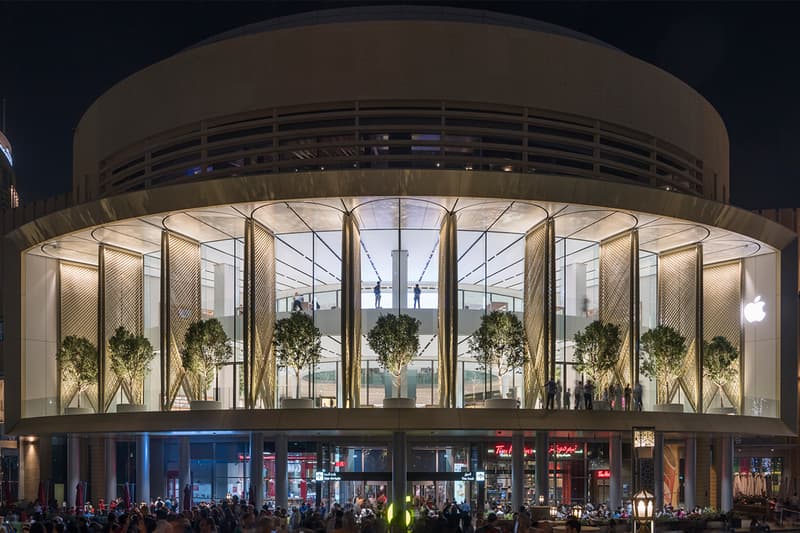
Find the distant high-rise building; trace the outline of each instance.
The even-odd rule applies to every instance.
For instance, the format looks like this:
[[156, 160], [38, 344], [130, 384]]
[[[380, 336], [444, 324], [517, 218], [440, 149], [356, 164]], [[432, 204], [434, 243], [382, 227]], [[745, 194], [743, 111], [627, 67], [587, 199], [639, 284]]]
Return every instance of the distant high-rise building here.
[[7, 137], [0, 130], [0, 208], [15, 208], [19, 206], [19, 196], [16, 187], [16, 183], [13, 165], [12, 147]]

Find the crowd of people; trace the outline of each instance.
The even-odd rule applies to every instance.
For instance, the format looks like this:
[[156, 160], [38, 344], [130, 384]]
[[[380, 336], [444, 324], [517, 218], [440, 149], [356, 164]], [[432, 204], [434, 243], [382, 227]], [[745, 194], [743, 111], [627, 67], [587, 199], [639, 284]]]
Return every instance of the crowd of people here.
[[630, 384], [612, 383], [602, 389], [601, 393], [596, 397], [596, 384], [590, 379], [585, 382], [577, 379], [573, 389], [563, 388], [560, 380], [551, 378], [545, 384], [546, 399], [545, 410], [559, 409], [593, 410], [595, 400], [599, 399], [606, 403], [611, 410], [642, 411], [643, 407], [643, 389], [640, 382], [631, 388]]
[[[226, 500], [204, 502], [183, 511], [175, 500], [159, 498], [149, 504], [125, 505], [121, 498], [106, 504], [100, 501], [96, 508], [88, 501], [78, 510], [52, 506], [44, 509], [39, 500], [29, 505], [23, 502], [0, 509], [4, 516], [0, 533], [153, 533], [391, 533], [395, 532], [430, 533], [552, 533], [551, 524], [546, 520], [537, 521], [525, 506], [514, 512], [508, 507], [491, 502], [485, 512], [478, 513], [467, 503], [447, 502], [442, 506], [418, 499], [411, 503], [407, 519], [396, 513], [390, 525], [385, 502], [359, 499], [344, 505], [334, 503], [329, 509], [324, 505], [317, 507], [305, 503], [286, 509], [265, 505], [260, 509], [235, 497]], [[573, 519], [570, 509], [563, 505], [557, 518], [567, 522], [567, 531], [580, 532], [580, 522]], [[594, 510], [589, 506], [585, 518], [610, 516], [603, 507]]]

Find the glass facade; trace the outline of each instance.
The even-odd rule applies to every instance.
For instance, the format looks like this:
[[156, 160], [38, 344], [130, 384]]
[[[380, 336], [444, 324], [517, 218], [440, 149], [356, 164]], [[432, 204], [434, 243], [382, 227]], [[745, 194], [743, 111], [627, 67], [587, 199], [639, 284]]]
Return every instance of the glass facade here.
[[[271, 330], [247, 329], [247, 316], [270, 325], [269, 313], [254, 312], [253, 298], [266, 302], [277, 320], [296, 310], [310, 315], [322, 336], [322, 359], [316, 367], [295, 372], [287, 368], [265, 367], [263, 382], [254, 383], [255, 407], [280, 404], [281, 398], [310, 397], [318, 407], [342, 406], [342, 289], [343, 255], [343, 213], [353, 213], [359, 232], [361, 405], [379, 407], [388, 396], [411, 397], [419, 407], [439, 404], [439, 328], [443, 222], [448, 212], [456, 214], [455, 257], [457, 288], [449, 305], [457, 315], [456, 406], [474, 407], [491, 398], [512, 398], [522, 405], [532, 390], [518, 367], [499, 375], [496, 368], [483, 368], [469, 348], [469, 339], [488, 311], [513, 312], [530, 332], [532, 317], [540, 317], [547, 294], [539, 294], [526, 276], [528, 266], [548, 263], [544, 288], [553, 288], [552, 322], [553, 347], [542, 350], [559, 388], [555, 404], [576, 408], [576, 387], [588, 378], [575, 370], [574, 336], [594, 320], [606, 319], [625, 302], [610, 303], [610, 289], [625, 283], [631, 312], [620, 326], [631, 331], [632, 355], [637, 351], [636, 336], [665, 321], [671, 305], [681, 311], [683, 324], [702, 319], [701, 308], [684, 305], [659, 278], [666, 275], [680, 279], [674, 268], [699, 268], [690, 288], [705, 299], [707, 331], [722, 331], [740, 347], [738, 377], [719, 394], [704, 397], [703, 411], [716, 406], [758, 416], [778, 417], [779, 344], [778, 277], [779, 253], [762, 244], [722, 230], [674, 222], [657, 224], [647, 215], [599, 208], [494, 200], [424, 198], [348, 198], [219, 207], [125, 221], [52, 241], [24, 253], [23, 416], [32, 417], [99, 409], [99, 393], [111, 394], [96, 382], [81, 390], [61, 377], [55, 356], [60, 340], [69, 334], [96, 340], [98, 313], [107, 331], [117, 326], [118, 314], [96, 308], [99, 288], [111, 283], [109, 265], [98, 269], [98, 245], [123, 250], [138, 263], [141, 330], [157, 351], [144, 380], [144, 410], [188, 410], [195, 399], [217, 400], [223, 409], [243, 409], [249, 400], [245, 380], [250, 359], [268, 361]], [[230, 340], [233, 357], [218, 368], [209, 390], [187, 393], [179, 357], [186, 325], [194, 319], [219, 319]], [[379, 365], [365, 338], [380, 314], [406, 312], [420, 321], [420, 350], [397, 384]], [[617, 260], [631, 265], [629, 278], [615, 272], [603, 247], [621, 235], [637, 235], [632, 249]], [[695, 411], [688, 374], [683, 375], [673, 400]], [[615, 379], [626, 386], [638, 365], [623, 351]], [[527, 238], [546, 224], [554, 224], [552, 239], [539, 248], [526, 247]], [[258, 224], [266, 241], [249, 256], [247, 224]], [[699, 249], [698, 266], [677, 262], [674, 250]], [[656, 384], [642, 377], [645, 410], [654, 408]], [[126, 399], [125, 391], [117, 387], [102, 408], [113, 413]], [[274, 285], [266, 286], [255, 272], [274, 272]], [[162, 332], [168, 310], [170, 330]], [[173, 243], [169, 256], [165, 256], [165, 243]], [[537, 395], [532, 407], [542, 407]]]

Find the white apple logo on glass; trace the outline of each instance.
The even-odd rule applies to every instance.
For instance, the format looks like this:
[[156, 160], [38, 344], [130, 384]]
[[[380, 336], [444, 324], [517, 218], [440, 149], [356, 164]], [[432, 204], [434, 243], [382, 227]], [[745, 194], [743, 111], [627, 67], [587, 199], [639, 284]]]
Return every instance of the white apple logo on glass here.
[[744, 310], [744, 314], [745, 318], [748, 323], [760, 322], [764, 320], [766, 314], [764, 310], [765, 302], [762, 301], [760, 296], [757, 296], [754, 301], [745, 305]]

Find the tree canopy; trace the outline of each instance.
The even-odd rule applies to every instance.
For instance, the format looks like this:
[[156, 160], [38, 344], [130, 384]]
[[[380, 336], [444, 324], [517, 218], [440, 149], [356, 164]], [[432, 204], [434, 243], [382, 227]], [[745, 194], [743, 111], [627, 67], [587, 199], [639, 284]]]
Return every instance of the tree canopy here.
[[217, 369], [230, 360], [232, 353], [230, 341], [221, 324], [216, 318], [205, 320], [199, 320], [191, 324], [187, 330], [184, 339], [184, 344], [181, 354], [182, 365], [188, 376], [196, 398], [202, 394], [204, 399], [208, 399], [208, 390], [213, 382]]
[[273, 340], [277, 361], [279, 366], [293, 369], [296, 377], [296, 398], [300, 393], [300, 371], [304, 368], [310, 368], [318, 365], [321, 355], [321, 335], [319, 329], [315, 326], [312, 318], [302, 311], [298, 311], [285, 318], [278, 320], [275, 325]]
[[591, 323], [581, 332], [574, 333], [574, 354], [577, 370], [588, 375], [596, 382], [600, 382], [614, 368], [617, 363], [622, 340], [619, 327], [615, 324], [598, 320]]
[[380, 316], [371, 330], [367, 333], [367, 342], [369, 346], [377, 355], [379, 365], [393, 376], [397, 382], [399, 389], [399, 381], [403, 368], [416, 357], [419, 350], [419, 333], [420, 321], [406, 314], [386, 314]]
[[714, 336], [711, 341], [704, 343], [703, 362], [704, 375], [719, 387], [721, 388], [730, 383], [737, 376], [737, 369], [735, 364], [738, 359], [738, 351], [725, 336]]
[[670, 384], [681, 372], [684, 359], [687, 350], [685, 337], [672, 327], [665, 325], [660, 325], [644, 333], [641, 338], [641, 349], [647, 356], [640, 362], [640, 371], [647, 377], [656, 381], [658, 402], [667, 402]]
[[62, 377], [66, 382], [74, 384], [77, 389], [78, 403], [80, 407], [80, 395], [88, 390], [98, 379], [98, 351], [94, 344], [85, 337], [69, 335], [63, 339], [56, 355]]
[[116, 330], [114, 334], [108, 341], [111, 369], [120, 379], [130, 393], [132, 404], [144, 404], [143, 391], [144, 380], [150, 369], [150, 364], [155, 355], [152, 345], [147, 338], [142, 335], [136, 335], [120, 325]]
[[481, 367], [489, 369], [496, 369], [499, 381], [502, 386], [502, 377], [507, 373], [523, 366], [528, 360], [528, 355], [526, 347], [526, 337], [523, 325], [515, 313], [503, 311], [494, 311], [489, 314], [483, 315], [480, 326], [469, 339], [469, 349]]

